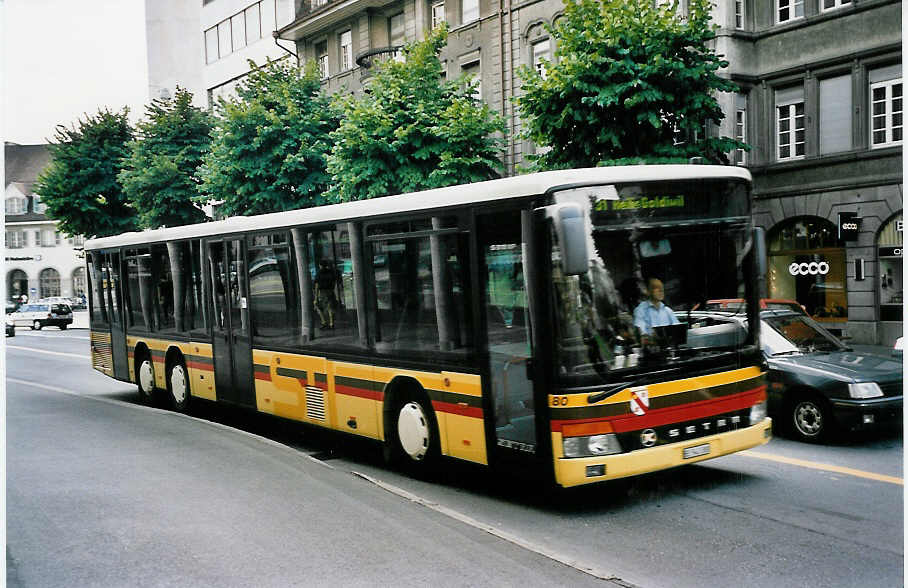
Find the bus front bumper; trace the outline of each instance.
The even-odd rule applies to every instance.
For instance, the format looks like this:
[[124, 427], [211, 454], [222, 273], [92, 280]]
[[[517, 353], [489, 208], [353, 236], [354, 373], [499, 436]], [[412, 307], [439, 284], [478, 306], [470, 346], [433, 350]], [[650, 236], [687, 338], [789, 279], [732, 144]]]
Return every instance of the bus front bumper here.
[[[768, 443], [771, 438], [772, 419], [766, 417], [761, 423], [744, 428], [681, 442], [609, 456], [580, 458], [568, 458], [556, 457], [555, 462], [555, 472], [556, 482], [563, 487], [569, 487], [627, 477], [694, 463], [726, 455]], [[560, 433], [553, 433], [553, 447], [560, 447], [562, 442]]]

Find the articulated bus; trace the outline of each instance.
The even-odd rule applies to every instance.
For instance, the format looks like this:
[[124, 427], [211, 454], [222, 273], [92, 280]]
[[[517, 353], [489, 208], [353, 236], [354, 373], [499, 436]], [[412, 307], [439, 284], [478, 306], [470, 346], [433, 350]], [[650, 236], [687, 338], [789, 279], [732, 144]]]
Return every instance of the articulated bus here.
[[[770, 431], [757, 319], [762, 235], [751, 226], [751, 175], [742, 168], [696, 165], [610, 167], [545, 172], [375, 199], [92, 239], [86, 243], [93, 366], [110, 377], [135, 383], [146, 401], [157, 393], [184, 412], [195, 399], [215, 401], [376, 440], [388, 456], [413, 469], [440, 465], [442, 455], [490, 466], [537, 472], [565, 487], [626, 477], [714, 458], [769, 442]], [[750, 320], [747, 326], [689, 316], [711, 299], [745, 299]], [[677, 324], [647, 327], [634, 318], [657, 278]]]

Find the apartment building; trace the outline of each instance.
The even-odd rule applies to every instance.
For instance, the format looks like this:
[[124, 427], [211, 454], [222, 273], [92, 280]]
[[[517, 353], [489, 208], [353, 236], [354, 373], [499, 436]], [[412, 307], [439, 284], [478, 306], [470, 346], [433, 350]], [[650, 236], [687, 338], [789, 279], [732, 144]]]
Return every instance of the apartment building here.
[[34, 181], [51, 159], [46, 145], [21, 145], [5, 143], [5, 286], [6, 300], [19, 299], [23, 294], [32, 300], [52, 296], [77, 296], [86, 293], [86, 280], [84, 262], [81, 253], [83, 241], [82, 236], [67, 236], [57, 229], [57, 223], [46, 216], [39, 195], [33, 192]]
[[[797, 300], [832, 331], [851, 338], [852, 342], [891, 344], [902, 331], [902, 142], [901, 1], [888, 0], [719, 0], [713, 16], [720, 28], [715, 48], [731, 62], [725, 74], [740, 84], [741, 92], [720, 97], [727, 119], [712, 132], [744, 139], [753, 149], [729, 154], [733, 164], [749, 166], [755, 178], [755, 221], [767, 231], [769, 246], [768, 296]], [[451, 33], [442, 57], [447, 76], [473, 73], [480, 81], [479, 94], [508, 121], [508, 146], [503, 159], [510, 175], [535, 146], [517, 138], [521, 126], [511, 100], [521, 90], [516, 68], [552, 58], [555, 48], [544, 26], [555, 21], [563, 9], [562, 0], [296, 0], [294, 21], [277, 31], [276, 38], [294, 42], [299, 60], [317, 60], [328, 92], [361, 91], [376, 60], [392, 58], [402, 44], [423, 37], [427, 30], [445, 20]]]

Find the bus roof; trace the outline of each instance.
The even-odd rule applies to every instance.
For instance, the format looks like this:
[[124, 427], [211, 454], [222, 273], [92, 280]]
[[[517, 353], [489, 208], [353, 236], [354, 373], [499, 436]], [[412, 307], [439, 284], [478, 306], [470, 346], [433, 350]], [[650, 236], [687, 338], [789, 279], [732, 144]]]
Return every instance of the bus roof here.
[[560, 187], [648, 181], [721, 178], [751, 180], [751, 175], [745, 168], [734, 166], [696, 165], [636, 165], [549, 171], [371, 199], [253, 216], [241, 216], [213, 222], [127, 233], [115, 236], [86, 240], [85, 249], [90, 250], [196, 238], [353, 220], [393, 214], [411, 213], [539, 195]]

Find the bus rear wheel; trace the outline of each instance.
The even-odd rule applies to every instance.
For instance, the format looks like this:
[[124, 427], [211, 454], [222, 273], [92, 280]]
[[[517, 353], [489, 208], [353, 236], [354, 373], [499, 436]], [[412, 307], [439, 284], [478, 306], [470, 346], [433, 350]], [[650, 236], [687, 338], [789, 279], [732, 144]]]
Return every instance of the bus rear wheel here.
[[136, 368], [137, 376], [137, 382], [140, 398], [144, 403], [149, 404], [152, 402], [154, 394], [154, 368], [150, 356], [146, 353], [140, 356], [138, 367]]
[[187, 412], [190, 398], [189, 387], [186, 369], [182, 360], [178, 360], [170, 366], [167, 380], [173, 406], [176, 411], [181, 412]]

